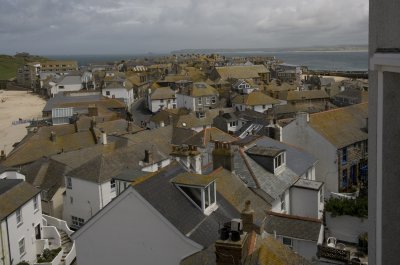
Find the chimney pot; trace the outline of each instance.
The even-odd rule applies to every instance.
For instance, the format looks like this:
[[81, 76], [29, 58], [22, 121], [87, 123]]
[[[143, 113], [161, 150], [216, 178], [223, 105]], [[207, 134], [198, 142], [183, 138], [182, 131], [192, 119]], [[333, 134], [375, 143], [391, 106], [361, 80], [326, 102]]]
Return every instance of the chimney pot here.
[[50, 138], [50, 139], [52, 142], [56, 142], [56, 135], [54, 131], [51, 131]]
[[147, 163], [152, 163], [153, 159], [153, 155], [151, 151], [149, 150], [145, 150], [145, 157], [144, 162]]

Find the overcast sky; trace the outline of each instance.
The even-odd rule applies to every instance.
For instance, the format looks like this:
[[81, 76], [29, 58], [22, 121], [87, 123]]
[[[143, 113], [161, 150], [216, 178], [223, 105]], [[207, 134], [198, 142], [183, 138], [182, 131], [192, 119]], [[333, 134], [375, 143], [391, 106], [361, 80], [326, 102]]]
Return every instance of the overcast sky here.
[[321, 45], [368, 44], [368, 0], [0, 0], [0, 54], [26, 51], [35, 54], [97, 54], [101, 53], [124, 54], [132, 54], [152, 52], [168, 52], [175, 49], [196, 48], [256, 48], [301, 47]]

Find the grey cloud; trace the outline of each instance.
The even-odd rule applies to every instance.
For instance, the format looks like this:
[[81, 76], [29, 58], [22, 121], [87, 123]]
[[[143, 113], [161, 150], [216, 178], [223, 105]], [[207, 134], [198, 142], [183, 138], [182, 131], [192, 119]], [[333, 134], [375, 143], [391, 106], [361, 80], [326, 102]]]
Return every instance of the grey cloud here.
[[296, 0], [251, 0], [247, 1], [225, 0], [96, 0], [0, 0], [0, 53], [12, 53], [20, 51], [43, 54], [69, 53], [73, 54], [90, 53], [133, 53], [167, 51], [183, 48], [228, 48], [297, 46], [304, 46], [338, 44], [366, 43], [368, 31], [368, 0]]

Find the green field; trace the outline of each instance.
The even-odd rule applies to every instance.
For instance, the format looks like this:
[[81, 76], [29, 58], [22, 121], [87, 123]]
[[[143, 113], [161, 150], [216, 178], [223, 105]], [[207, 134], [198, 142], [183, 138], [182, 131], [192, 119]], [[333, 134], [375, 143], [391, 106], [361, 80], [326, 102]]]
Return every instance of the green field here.
[[44, 61], [48, 59], [43, 57], [28, 55], [30, 56], [18, 56], [0, 55], [0, 80], [6, 80], [11, 79], [16, 77], [17, 68], [22, 65], [23, 65], [28, 62], [40, 61]]

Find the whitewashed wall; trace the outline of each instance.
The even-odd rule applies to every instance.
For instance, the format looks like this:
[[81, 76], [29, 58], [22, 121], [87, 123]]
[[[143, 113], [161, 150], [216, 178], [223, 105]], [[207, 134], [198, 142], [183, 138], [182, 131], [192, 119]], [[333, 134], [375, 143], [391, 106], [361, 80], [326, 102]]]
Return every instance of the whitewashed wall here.
[[330, 212], [326, 212], [326, 225], [331, 235], [339, 240], [346, 241], [344, 242], [358, 243], [358, 236], [363, 233], [368, 232], [368, 219], [363, 219], [355, 217], [349, 216], [341, 216], [331, 217]]

